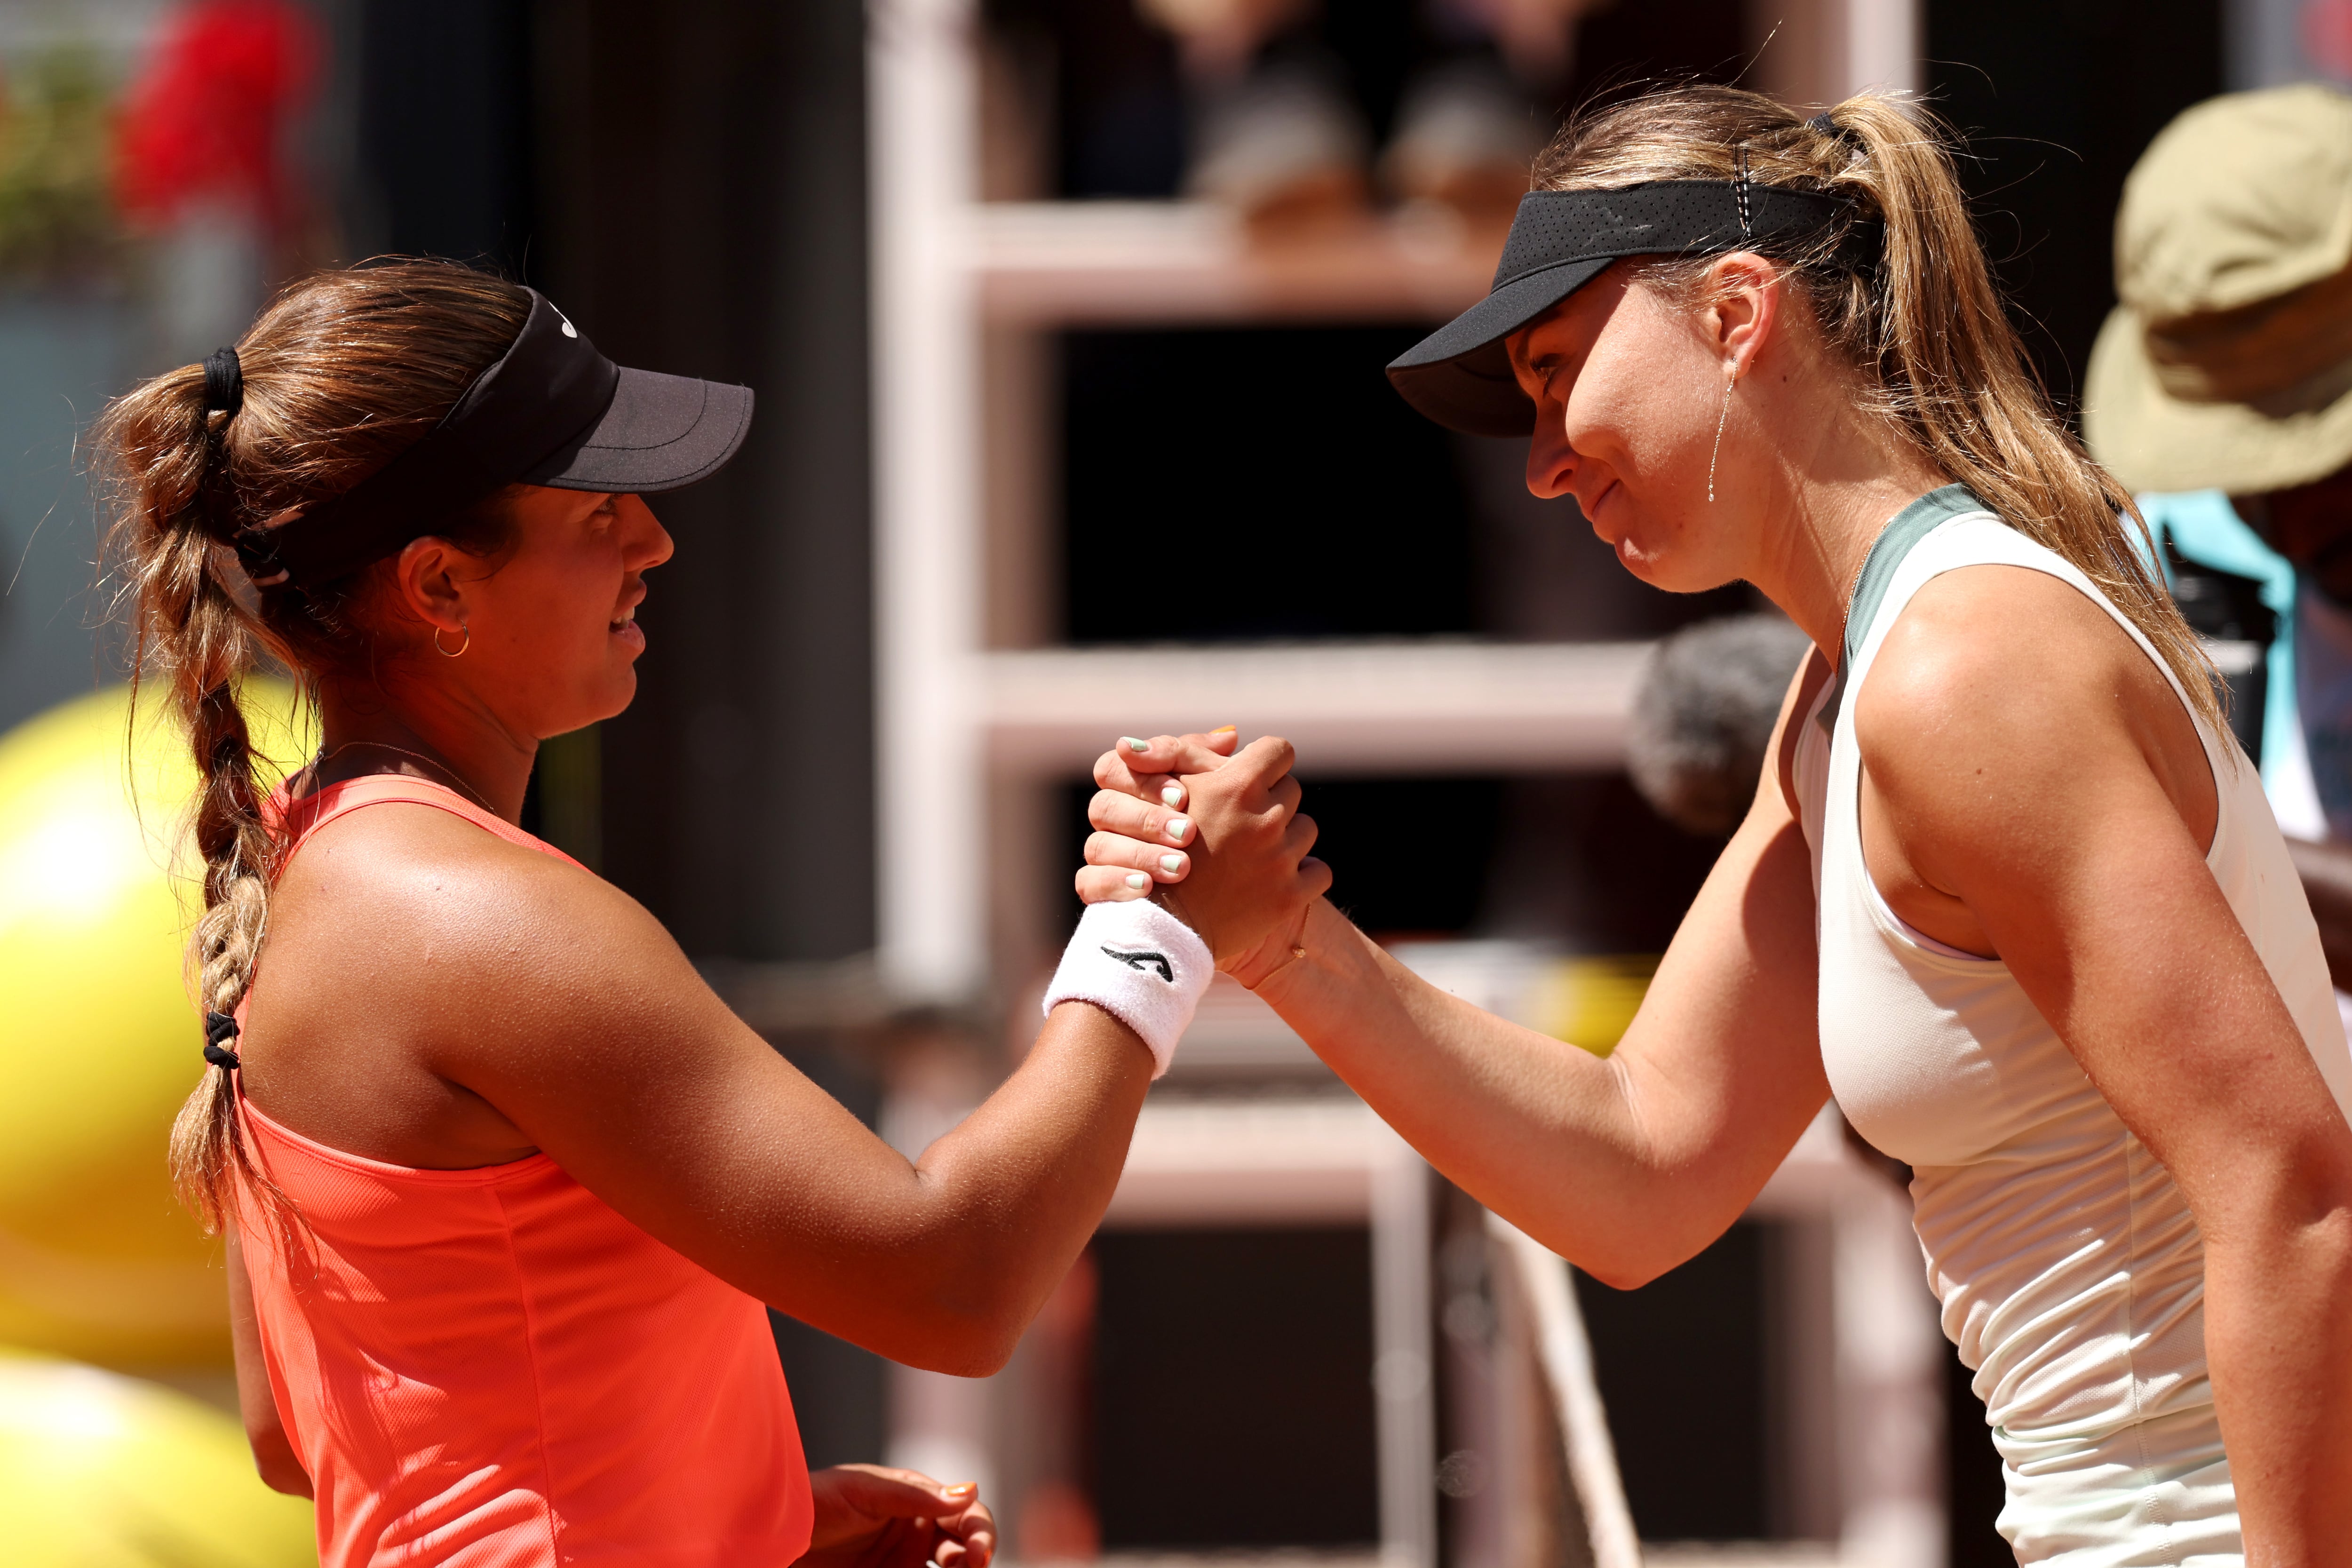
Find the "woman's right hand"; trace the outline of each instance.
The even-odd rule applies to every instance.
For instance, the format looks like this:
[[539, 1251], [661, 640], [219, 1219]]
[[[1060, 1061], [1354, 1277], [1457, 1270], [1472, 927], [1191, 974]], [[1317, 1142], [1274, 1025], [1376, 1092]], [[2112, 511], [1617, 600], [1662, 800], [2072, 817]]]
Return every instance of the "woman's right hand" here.
[[1267, 736], [1235, 752], [1236, 733], [1227, 729], [1212, 734], [1123, 741], [1097, 761], [1086, 866], [1076, 876], [1077, 891], [1087, 903], [1154, 896], [1206, 941], [1222, 969], [1252, 986], [1292, 957], [1309, 907], [1332, 883], [1329, 868], [1308, 854], [1318, 834], [1314, 822], [1297, 810], [1302, 792], [1291, 771], [1296, 752], [1286, 741]]

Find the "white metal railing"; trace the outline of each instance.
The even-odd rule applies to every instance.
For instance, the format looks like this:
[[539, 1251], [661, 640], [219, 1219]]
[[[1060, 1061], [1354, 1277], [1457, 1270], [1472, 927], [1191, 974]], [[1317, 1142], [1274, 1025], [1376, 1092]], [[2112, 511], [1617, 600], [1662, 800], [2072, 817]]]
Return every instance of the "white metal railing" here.
[[1487, 1234], [1506, 1267], [1499, 1271], [1518, 1292], [1528, 1320], [1536, 1364], [1540, 1373], [1551, 1415], [1559, 1424], [1579, 1521], [1593, 1568], [1642, 1568], [1641, 1546], [1622, 1488], [1602, 1401], [1594, 1377], [1591, 1352], [1568, 1263], [1491, 1212], [1486, 1216]]

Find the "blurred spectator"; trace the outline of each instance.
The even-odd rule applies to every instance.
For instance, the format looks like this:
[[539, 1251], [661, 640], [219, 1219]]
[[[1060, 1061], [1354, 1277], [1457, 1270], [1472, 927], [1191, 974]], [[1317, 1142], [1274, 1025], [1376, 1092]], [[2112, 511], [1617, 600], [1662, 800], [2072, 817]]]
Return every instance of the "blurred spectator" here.
[[1398, 201], [1440, 203], [1479, 228], [1506, 225], [1526, 186], [1527, 167], [1550, 125], [1535, 95], [1559, 86], [1571, 64], [1575, 23], [1608, 0], [1422, 0], [1415, 24], [1417, 63], [1399, 104], [1393, 133], [1374, 164], [1365, 110], [1320, 29], [1313, 0], [1136, 0], [1145, 14], [1178, 39], [1192, 101], [1192, 146], [1183, 179], [1187, 194], [1231, 202], [1261, 226], [1281, 227], [1351, 216], [1364, 206], [1374, 182]]
[[2101, 333], [2089, 367], [2084, 426], [2093, 451], [2134, 489], [2183, 598], [2182, 565], [2196, 569], [2199, 589], [2236, 578], [2276, 616], [2258, 750], [2265, 790], [2294, 850], [2340, 988], [2352, 984], [2352, 98], [2332, 88], [2305, 85], [2222, 96], [2186, 110], [2151, 143], [2127, 181], [2116, 227], [2116, 307]]
[[1708, 620], [1662, 639], [1650, 658], [1636, 693], [1628, 741], [1628, 772], [1644, 798], [1660, 815], [1695, 835], [1727, 836], [1737, 826], [1755, 795], [1773, 729], [1790, 682], [1809, 648], [1805, 636], [1783, 614], [1767, 612]]
[[255, 313], [304, 212], [299, 184], [289, 177], [287, 142], [295, 117], [307, 102], [318, 68], [320, 45], [308, 15], [286, 0], [195, 0], [166, 15], [145, 68], [126, 94], [116, 148], [116, 189], [124, 216], [159, 239], [160, 322], [166, 358], [186, 361], [236, 339]]
[[168, 226], [198, 202], [214, 201], [242, 209], [257, 224], [282, 229], [294, 202], [283, 164], [282, 138], [289, 113], [306, 95], [316, 71], [318, 43], [307, 16], [285, 0], [200, 0], [179, 8], [164, 21], [152, 58], [125, 99], [119, 143], [118, 187], [125, 213], [145, 222]]

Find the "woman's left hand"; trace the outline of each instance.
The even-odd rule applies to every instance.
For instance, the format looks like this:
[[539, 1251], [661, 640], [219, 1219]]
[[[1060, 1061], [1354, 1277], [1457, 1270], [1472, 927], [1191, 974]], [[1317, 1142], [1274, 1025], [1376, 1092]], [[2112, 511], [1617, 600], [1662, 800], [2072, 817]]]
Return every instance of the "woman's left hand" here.
[[854, 1463], [810, 1472], [814, 1514], [810, 1548], [794, 1568], [921, 1568], [935, 1562], [939, 1568], [988, 1568], [995, 1545], [995, 1522], [972, 1483], [945, 1484], [911, 1470]]

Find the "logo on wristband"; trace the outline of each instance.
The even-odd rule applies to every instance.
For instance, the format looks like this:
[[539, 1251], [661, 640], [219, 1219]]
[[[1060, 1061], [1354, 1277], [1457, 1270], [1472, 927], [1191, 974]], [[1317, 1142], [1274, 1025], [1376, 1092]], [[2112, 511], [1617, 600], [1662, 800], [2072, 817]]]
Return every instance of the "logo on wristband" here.
[[1101, 951], [1115, 960], [1139, 973], [1150, 967], [1156, 968], [1163, 980], [1172, 984], [1174, 978], [1171, 963], [1162, 952], [1146, 950], [1122, 951], [1103, 945]]

